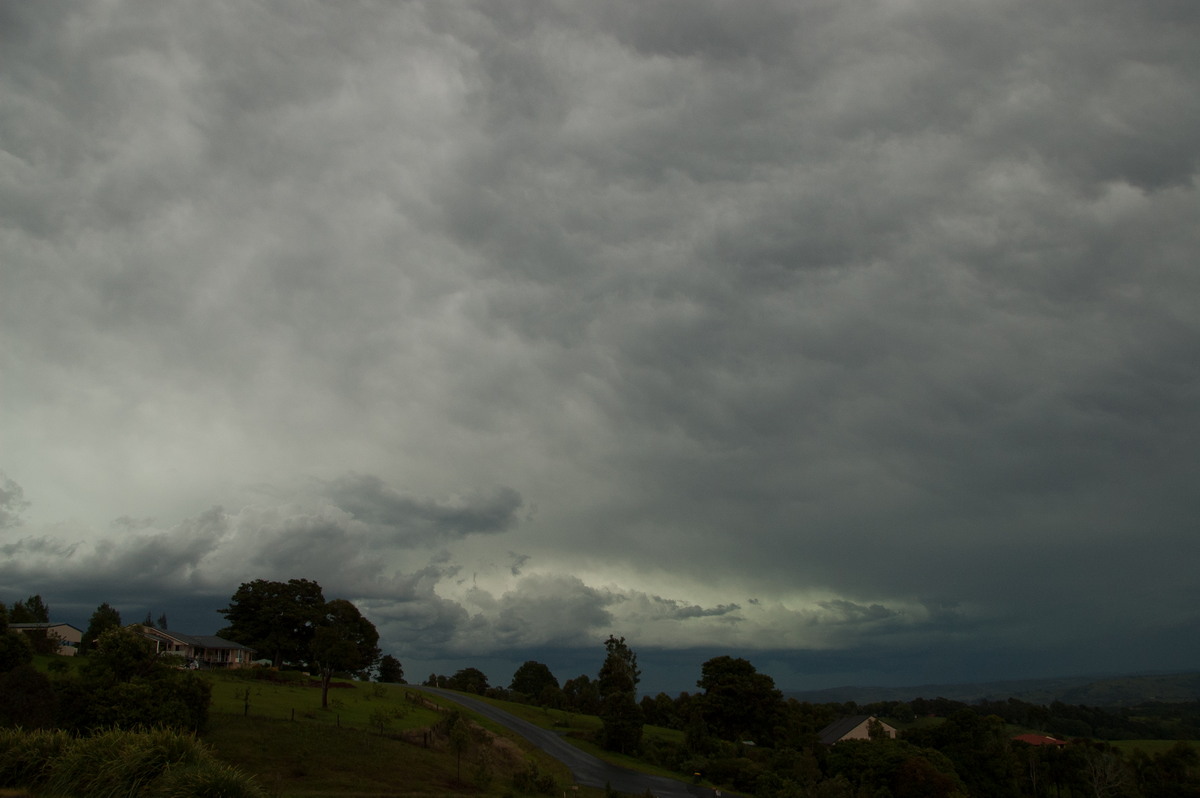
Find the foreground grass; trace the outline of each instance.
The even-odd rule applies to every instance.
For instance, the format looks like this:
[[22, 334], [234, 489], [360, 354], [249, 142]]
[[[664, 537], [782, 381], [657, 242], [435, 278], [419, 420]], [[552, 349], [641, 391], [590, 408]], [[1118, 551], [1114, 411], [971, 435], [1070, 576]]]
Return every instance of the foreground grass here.
[[[330, 798], [345, 796], [492, 796], [533, 794], [531, 772], [559, 794], [573, 783], [568, 770], [560, 763], [508, 731], [473, 722], [461, 752], [455, 750], [445, 732], [445, 719], [456, 706], [403, 686], [348, 682], [332, 691], [329, 710], [320, 710], [320, 688], [306, 686], [305, 682], [278, 683], [247, 680], [225, 674], [214, 674], [212, 711], [209, 726], [203, 737], [219, 758], [252, 775], [273, 794], [285, 798]], [[604, 791], [580, 790], [580, 798], [596, 798]]]
[[385, 737], [360, 729], [338, 728], [327, 725], [215, 714], [203, 738], [220, 759], [254, 775], [271, 793], [280, 796], [443, 795], [483, 792], [478, 788], [458, 779], [450, 752], [423, 749], [397, 739]]
[[225, 798], [269, 798], [253, 777], [218, 759], [211, 750], [188, 734], [165, 730], [145, 732], [110, 731], [87, 737], [74, 737], [61, 730], [0, 729], [0, 786], [19, 794], [24, 790], [46, 798], [86, 796], [90, 798], [126, 798], [132, 796], [152, 796], [156, 798], [193, 798], [197, 796], [221, 796]]
[[321, 709], [320, 690], [308, 679], [297, 674], [278, 682], [261, 679], [246, 679], [233, 674], [208, 673], [212, 688], [211, 710], [215, 713], [280, 720], [301, 721], [353, 728], [369, 728], [384, 732], [424, 727], [438, 722], [444, 714], [429, 706], [423, 695], [402, 685], [388, 685], [336, 679], [329, 692], [329, 708]]

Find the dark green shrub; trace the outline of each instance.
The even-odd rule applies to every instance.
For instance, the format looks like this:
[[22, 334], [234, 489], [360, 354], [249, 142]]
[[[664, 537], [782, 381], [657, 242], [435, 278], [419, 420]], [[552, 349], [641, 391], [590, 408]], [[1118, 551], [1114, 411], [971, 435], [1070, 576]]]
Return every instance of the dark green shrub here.
[[0, 673], [0, 726], [11, 726], [31, 729], [51, 727], [55, 718], [56, 696], [49, 678], [30, 664], [23, 664], [5, 673]]
[[265, 798], [266, 794], [250, 777], [216, 760], [208, 749], [193, 737], [169, 730], [144, 732], [108, 731], [91, 737], [73, 738], [63, 731], [36, 731], [0, 730], [0, 788], [30, 789], [47, 798], [63, 797], [114, 798]]
[[519, 771], [513, 776], [512, 783], [513, 787], [518, 793], [554, 795], [558, 793], [558, 785], [552, 774], [542, 774], [535, 761], [530, 761], [527, 770]]

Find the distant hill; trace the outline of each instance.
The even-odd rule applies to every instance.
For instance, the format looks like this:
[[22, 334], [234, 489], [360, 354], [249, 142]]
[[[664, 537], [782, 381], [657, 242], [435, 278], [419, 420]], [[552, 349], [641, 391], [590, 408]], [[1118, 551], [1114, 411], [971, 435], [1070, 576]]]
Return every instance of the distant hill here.
[[1018, 680], [965, 684], [929, 684], [910, 687], [860, 687], [850, 686], [811, 691], [783, 691], [786, 697], [814, 703], [846, 702], [851, 701], [862, 704], [883, 701], [908, 701], [918, 698], [944, 698], [970, 703], [983, 699], [996, 700], [1014, 698], [1031, 703], [1045, 705], [1058, 701], [1069, 704], [1103, 707], [1128, 706], [1154, 701], [1181, 702], [1200, 700], [1200, 673], [1137, 675], [1111, 677], [1076, 677]]

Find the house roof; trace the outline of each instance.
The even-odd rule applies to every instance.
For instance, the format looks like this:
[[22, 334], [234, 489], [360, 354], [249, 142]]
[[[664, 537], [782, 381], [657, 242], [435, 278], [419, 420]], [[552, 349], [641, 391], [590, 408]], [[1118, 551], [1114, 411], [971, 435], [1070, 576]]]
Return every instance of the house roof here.
[[239, 643], [232, 641], [213, 635], [202, 635], [198, 636], [188, 635], [175, 635], [194, 646], [198, 647], [214, 649], [215, 648], [254, 651], [254, 649]]
[[1015, 736], [1013, 740], [1022, 742], [1036, 746], [1052, 745], [1057, 746], [1065, 746], [1068, 742], [1048, 736], [1032, 733], [1027, 733], [1021, 735]]
[[190, 635], [143, 626], [147, 633], [174, 640], [196, 648], [255, 651], [252, 648], [214, 635]]
[[820, 743], [831, 745], [837, 742], [856, 727], [872, 718], [872, 716], [864, 714], [844, 717], [833, 722], [819, 732]]
[[8, 623], [8, 629], [51, 629], [59, 627], [67, 627], [79, 631], [82, 635], [82, 631], [70, 624], [61, 622], [35, 622], [31, 623]]

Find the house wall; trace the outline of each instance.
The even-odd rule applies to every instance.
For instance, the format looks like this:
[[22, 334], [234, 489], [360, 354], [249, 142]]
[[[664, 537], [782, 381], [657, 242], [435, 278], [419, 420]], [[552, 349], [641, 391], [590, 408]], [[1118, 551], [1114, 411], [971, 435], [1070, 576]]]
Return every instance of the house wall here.
[[[869, 731], [870, 725], [872, 719], [868, 719], [855, 727], [849, 732], [840, 738], [841, 740], [870, 739]], [[896, 734], [896, 730], [888, 724], [879, 722], [888, 737], [895, 738]]]
[[10, 630], [28, 633], [45, 631], [48, 635], [52, 635], [58, 639], [60, 643], [56, 653], [61, 656], [75, 656], [82, 639], [82, 632], [68, 624], [52, 624], [44, 626], [34, 626], [15, 624], [10, 624]]

